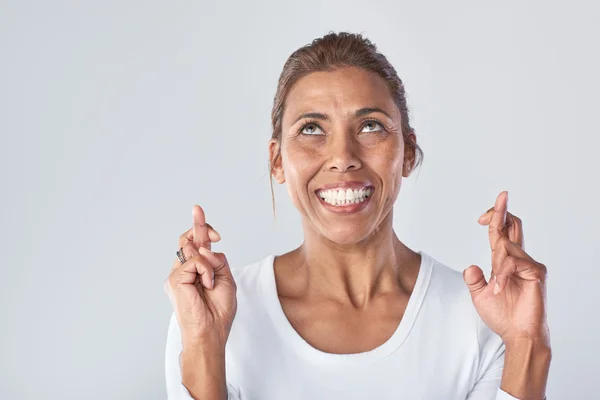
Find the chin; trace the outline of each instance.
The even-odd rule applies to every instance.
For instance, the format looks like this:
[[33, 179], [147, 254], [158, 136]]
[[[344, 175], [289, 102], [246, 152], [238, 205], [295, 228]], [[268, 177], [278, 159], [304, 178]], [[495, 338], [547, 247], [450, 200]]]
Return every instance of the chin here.
[[349, 227], [345, 227], [338, 230], [325, 232], [324, 235], [326, 237], [331, 241], [337, 244], [342, 245], [353, 245], [358, 243], [364, 240], [368, 236], [367, 232], [364, 232], [363, 229], [350, 229]]

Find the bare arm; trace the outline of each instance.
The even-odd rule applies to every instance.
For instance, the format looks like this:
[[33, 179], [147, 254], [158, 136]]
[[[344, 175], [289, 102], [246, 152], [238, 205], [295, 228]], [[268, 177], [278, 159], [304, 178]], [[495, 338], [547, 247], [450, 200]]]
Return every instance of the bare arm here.
[[501, 389], [514, 396], [520, 399], [527, 400], [543, 400], [545, 397], [546, 387], [551, 359], [551, 349], [546, 341], [536, 341], [524, 339], [518, 342], [513, 342], [505, 343], [506, 347], [504, 368], [501, 385]]
[[221, 345], [217, 340], [203, 342], [183, 343], [183, 348], [180, 359], [181, 364], [182, 382], [194, 399], [199, 400], [218, 399], [227, 400], [227, 392], [225, 366], [225, 346]]
[[167, 340], [165, 370], [168, 396], [170, 400], [216, 400], [239, 399], [239, 390], [225, 380], [225, 347], [237, 308], [236, 285], [225, 254], [211, 251], [211, 243], [220, 241], [220, 236], [206, 221], [203, 209], [195, 204], [193, 210], [193, 227], [182, 234], [178, 241], [179, 248], [170, 273], [163, 286], [174, 308]]

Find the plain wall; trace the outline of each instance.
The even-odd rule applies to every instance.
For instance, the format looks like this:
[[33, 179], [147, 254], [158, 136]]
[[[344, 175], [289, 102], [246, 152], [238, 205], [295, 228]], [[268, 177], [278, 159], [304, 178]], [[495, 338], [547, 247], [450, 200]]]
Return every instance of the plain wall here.
[[548, 305], [553, 350], [548, 399], [589, 399], [597, 396], [600, 350], [598, 244], [600, 238], [598, 133], [599, 7], [591, 2], [525, 1], [350, 1], [324, 2], [62, 1], [0, 1], [0, 167], [0, 399], [165, 399], [164, 353], [168, 322], [172, 308], [162, 286], [174, 260], [178, 236], [190, 227], [192, 204], [200, 204], [224, 240], [213, 248], [226, 253], [233, 266], [291, 250], [302, 242], [300, 219], [283, 186], [275, 184], [278, 218], [273, 220], [267, 164], [271, 109], [279, 72], [288, 56], [297, 48], [330, 31], [362, 32], [388, 57], [405, 83], [413, 126], [425, 154], [424, 164], [403, 184], [395, 209], [395, 228], [400, 239], [415, 250], [423, 250], [458, 271], [477, 263], [489, 274], [490, 258], [487, 230], [475, 222], [502, 190], [509, 190], [509, 210], [523, 219], [527, 252], [549, 268]]

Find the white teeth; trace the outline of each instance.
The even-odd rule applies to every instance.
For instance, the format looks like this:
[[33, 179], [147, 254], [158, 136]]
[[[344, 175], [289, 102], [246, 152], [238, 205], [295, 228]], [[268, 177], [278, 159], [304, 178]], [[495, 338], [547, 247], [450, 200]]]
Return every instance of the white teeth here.
[[357, 189], [351, 189], [337, 189], [320, 191], [318, 195], [326, 202], [333, 205], [341, 205], [361, 203], [372, 194], [372, 189], [363, 188]]
[[347, 189], [345, 193], [345, 198], [346, 200], [353, 201], [354, 199], [354, 194], [352, 189]]

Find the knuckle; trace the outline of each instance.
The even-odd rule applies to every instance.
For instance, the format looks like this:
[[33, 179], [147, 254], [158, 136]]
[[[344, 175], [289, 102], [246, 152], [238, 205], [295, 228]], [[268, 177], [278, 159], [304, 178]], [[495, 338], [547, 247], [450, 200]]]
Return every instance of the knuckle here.
[[192, 243], [188, 241], [189, 242], [184, 243], [182, 247], [183, 247], [184, 253], [189, 254], [197, 254], [198, 252], [196, 248]]
[[506, 256], [502, 262], [498, 271], [499, 274], [509, 274], [516, 268], [517, 264], [517, 259], [513, 256], [510, 255]]
[[178, 248], [181, 247], [183, 247], [186, 243], [190, 242], [188, 238], [191, 228], [180, 235], [178, 241]]
[[191, 258], [188, 259], [188, 262], [192, 262], [201, 265], [199, 264], [203, 264], [203, 258], [202, 256], [198, 254], [194, 254]]
[[504, 247], [508, 246], [511, 242], [510, 239], [504, 236], [501, 236], [498, 240], [498, 244]]
[[203, 242], [198, 244], [198, 250], [201, 246], [202, 247], [210, 251], [211, 251], [211, 245], [210, 241], [206, 242]]
[[516, 262], [516, 258], [514, 256], [510, 255], [507, 255], [503, 263], [505, 265], [515, 264]]
[[196, 254], [187, 261], [189, 261], [193, 262], [196, 266], [196, 267], [200, 269], [205, 270], [211, 269], [210, 265], [207, 261], [205, 257], [199, 254]]
[[504, 271], [512, 262], [511, 256], [506, 256], [502, 261], [500, 266], [499, 271], [500, 272]]
[[176, 286], [176, 278], [174, 274], [172, 274], [166, 279], [165, 284], [165, 289], [167, 292], [167, 293], [172, 290], [172, 288]]

